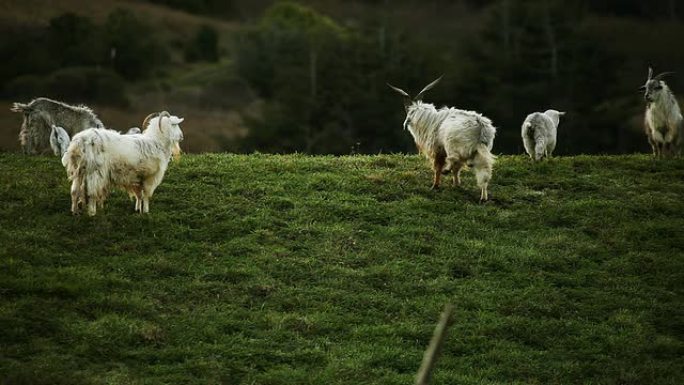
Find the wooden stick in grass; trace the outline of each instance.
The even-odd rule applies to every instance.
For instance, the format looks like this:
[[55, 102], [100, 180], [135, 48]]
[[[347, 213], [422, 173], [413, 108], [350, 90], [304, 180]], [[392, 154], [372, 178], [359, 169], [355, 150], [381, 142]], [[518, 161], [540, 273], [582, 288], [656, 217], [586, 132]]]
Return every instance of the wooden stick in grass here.
[[416, 385], [429, 385], [432, 376], [432, 372], [444, 341], [448, 335], [447, 330], [453, 320], [454, 305], [448, 303], [442, 313], [430, 343], [424, 354], [421, 366], [416, 377]]

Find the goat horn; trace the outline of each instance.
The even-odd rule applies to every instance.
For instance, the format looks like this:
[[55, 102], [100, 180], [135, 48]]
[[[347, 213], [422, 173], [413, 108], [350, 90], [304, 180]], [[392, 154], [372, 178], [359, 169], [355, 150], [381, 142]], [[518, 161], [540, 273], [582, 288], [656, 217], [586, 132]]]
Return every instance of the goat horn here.
[[664, 72], [659, 74], [652, 78], [655, 80], [661, 80], [662, 78], [663, 77], [667, 75], [674, 74], [674, 72], [673, 72], [667, 71], [669, 72]]
[[388, 83], [387, 84], [390, 88], [394, 90], [400, 94], [406, 97], [411, 97], [405, 91]]
[[412, 101], [410, 96], [403, 90], [388, 83], [387, 84], [387, 85], [398, 93], [403, 96], [405, 109], [407, 110], [410, 105]]
[[653, 71], [652, 67], [649, 66], [649, 69], [648, 76], [647, 80], [651, 80], [652, 79]]
[[444, 75], [441, 75], [441, 76], [426, 86], [418, 93], [414, 99], [418, 101], [422, 100], [423, 94], [434, 87], [436, 85], [440, 82]]
[[159, 130], [162, 131], [161, 122], [163, 117], [168, 117], [171, 115], [166, 111], [161, 111], [163, 112], [159, 113], [158, 126], [159, 124]]
[[150, 120], [155, 117], [159, 115], [158, 111], [150, 114], [144, 118], [142, 126], [142, 130], [144, 130], [146, 129], [148, 125]]

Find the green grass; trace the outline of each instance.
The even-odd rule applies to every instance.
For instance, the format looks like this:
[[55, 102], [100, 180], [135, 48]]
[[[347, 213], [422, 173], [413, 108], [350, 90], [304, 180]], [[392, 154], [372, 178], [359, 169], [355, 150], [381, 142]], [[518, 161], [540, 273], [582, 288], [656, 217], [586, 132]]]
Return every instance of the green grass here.
[[455, 321], [436, 369], [433, 384], [683, 384], [684, 375], [684, 160], [655, 161], [640, 155], [612, 157], [576, 156], [534, 164], [521, 156], [500, 156], [490, 191], [493, 201], [481, 206], [471, 173], [465, 173], [463, 189], [428, 190], [431, 176], [424, 160], [412, 155], [342, 157], [203, 155], [187, 156], [172, 165], [152, 201], [150, 216], [133, 214], [133, 205], [123, 193], [114, 193], [96, 218], [70, 216], [68, 182], [57, 158], [0, 154], [0, 384], [411, 384], [442, 308], [447, 301], [456, 304]]

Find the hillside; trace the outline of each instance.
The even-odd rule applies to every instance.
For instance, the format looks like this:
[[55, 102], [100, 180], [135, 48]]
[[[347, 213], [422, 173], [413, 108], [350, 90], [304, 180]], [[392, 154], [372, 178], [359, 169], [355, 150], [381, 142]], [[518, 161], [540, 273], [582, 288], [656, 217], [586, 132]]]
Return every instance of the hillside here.
[[534, 164], [521, 156], [500, 156], [490, 191], [493, 201], [480, 206], [471, 173], [465, 173], [465, 189], [429, 190], [430, 174], [422, 158], [401, 155], [330, 157], [255, 155], [190, 155], [173, 164], [151, 203], [151, 215], [135, 215], [132, 204], [120, 191], [113, 194], [103, 212], [92, 218], [69, 215], [69, 186], [58, 158], [0, 155], [0, 384], [411, 384], [441, 308], [448, 302], [456, 304], [456, 318], [435, 374], [434, 384], [681, 384], [684, 379], [684, 258], [684, 160], [655, 161], [644, 155], [609, 157], [576, 156]]

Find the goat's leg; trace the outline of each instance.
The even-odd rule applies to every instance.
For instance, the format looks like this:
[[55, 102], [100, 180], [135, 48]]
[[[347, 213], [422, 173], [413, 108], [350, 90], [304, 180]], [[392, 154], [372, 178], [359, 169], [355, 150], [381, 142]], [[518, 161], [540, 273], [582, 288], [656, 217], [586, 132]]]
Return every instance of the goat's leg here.
[[463, 162], [459, 160], [460, 161], [453, 161], [452, 164], [453, 184], [453, 186], [460, 186], [461, 184], [460, 173], [461, 175], [462, 168], [464, 164]]
[[139, 185], [135, 185], [130, 188], [129, 193], [129, 194], [132, 193], [135, 198], [135, 212], [142, 212], [142, 198], [143, 200], [142, 191], [142, 187]]
[[433, 183], [431, 189], [435, 190], [438, 189], [440, 184], [442, 171], [446, 161], [446, 154], [442, 153], [435, 154], [433, 161], [433, 170], [434, 174]]
[[86, 202], [87, 208], [87, 214], [90, 216], [94, 216], [96, 213], [97, 206], [98, 200], [97, 196], [88, 195], [86, 198], [87, 204]]
[[657, 146], [656, 142], [652, 139], [650, 135], [647, 136], [650, 147], [651, 145], [653, 156], [656, 157], [657, 157]]
[[141, 212], [142, 210], [142, 195], [141, 193], [135, 195], [135, 212]]
[[141, 194], [142, 200], [141, 213], [145, 214], [149, 213], [149, 201], [154, 191], [154, 184], [150, 181], [145, 181], [141, 188]]
[[488, 201], [488, 184], [491, 179], [493, 165], [493, 161], [491, 155], [483, 155], [479, 152], [473, 157], [473, 168], [475, 173], [476, 181], [478, 186], [481, 190], [480, 202]]
[[71, 196], [71, 211], [73, 215], [80, 215], [80, 210], [79, 206], [81, 198], [80, 183], [77, 179], [72, 180], [71, 192], [70, 190]]

